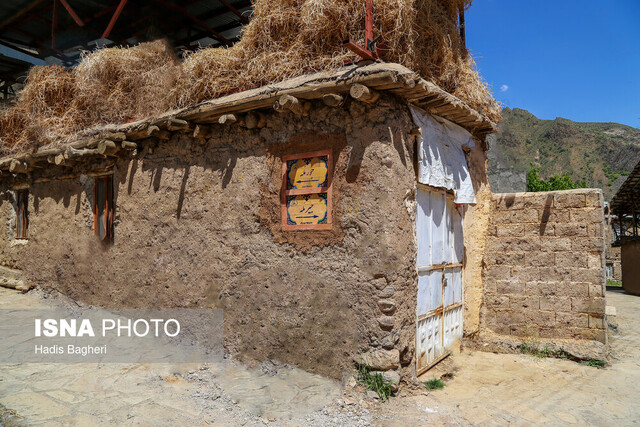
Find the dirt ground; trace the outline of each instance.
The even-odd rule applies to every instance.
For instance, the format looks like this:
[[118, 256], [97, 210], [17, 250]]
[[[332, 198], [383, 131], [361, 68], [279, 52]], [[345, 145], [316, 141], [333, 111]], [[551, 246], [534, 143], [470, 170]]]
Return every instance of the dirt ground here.
[[[92, 364], [39, 365], [27, 364], [0, 366], [0, 404], [5, 425], [263, 425], [422, 425], [426, 424], [487, 425], [511, 424], [590, 425], [632, 425], [640, 419], [640, 329], [636, 323], [640, 313], [640, 298], [616, 290], [607, 292], [608, 305], [615, 307], [617, 315], [610, 318], [611, 364], [603, 370], [566, 360], [537, 358], [529, 355], [512, 355], [462, 351], [422, 377], [423, 381], [448, 372], [455, 373], [442, 390], [428, 392], [419, 388], [405, 388], [384, 404], [364, 392], [306, 372], [270, 362], [251, 368], [229, 361], [217, 365], [195, 366], [180, 365]], [[0, 288], [0, 308], [36, 307], [48, 304], [35, 293], [22, 294]]]

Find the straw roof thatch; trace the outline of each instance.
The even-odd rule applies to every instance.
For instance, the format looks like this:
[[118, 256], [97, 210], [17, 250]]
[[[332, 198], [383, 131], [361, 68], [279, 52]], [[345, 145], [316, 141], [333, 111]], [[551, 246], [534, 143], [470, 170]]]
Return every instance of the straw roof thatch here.
[[[364, 13], [363, 0], [254, 0], [254, 16], [244, 30], [240, 42], [230, 48], [205, 48], [189, 54], [180, 63], [165, 42], [159, 41], [128, 48], [101, 49], [85, 55], [79, 65], [70, 71], [57, 66], [34, 67], [29, 75], [24, 89], [13, 106], [0, 112], [0, 150], [5, 154], [25, 151], [43, 145], [67, 141], [80, 130], [91, 126], [128, 121], [159, 114], [170, 109], [193, 105], [202, 101], [316, 71], [336, 69], [352, 61], [355, 55], [344, 48], [341, 42], [350, 38], [363, 45]], [[461, 43], [457, 21], [460, 8], [468, 8], [472, 0], [374, 0], [374, 36], [382, 35], [383, 61], [402, 64], [454, 95], [495, 122], [500, 121], [500, 107], [476, 71], [474, 62]]]

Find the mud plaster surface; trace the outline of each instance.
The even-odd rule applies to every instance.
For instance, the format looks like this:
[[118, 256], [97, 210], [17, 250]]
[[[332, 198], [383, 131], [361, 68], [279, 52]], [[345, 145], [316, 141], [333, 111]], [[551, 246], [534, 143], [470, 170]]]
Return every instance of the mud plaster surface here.
[[[8, 235], [0, 241], [1, 263], [24, 270], [27, 279], [43, 288], [55, 288], [75, 299], [103, 307], [215, 307], [224, 308], [226, 350], [249, 359], [274, 359], [334, 378], [351, 369], [353, 355], [379, 343], [389, 332], [378, 327], [378, 294], [386, 286], [394, 286], [396, 307], [394, 331], [401, 337], [396, 345], [406, 358], [412, 356], [415, 331], [415, 262], [414, 225], [406, 206], [415, 185], [412, 141], [407, 137], [411, 124], [405, 107], [386, 97], [373, 108], [356, 101], [336, 110], [318, 105], [307, 118], [269, 113], [265, 129], [214, 126], [212, 137], [206, 140], [175, 133], [170, 141], [146, 140], [137, 156], [119, 160], [114, 164], [115, 200], [115, 238], [112, 245], [103, 245], [93, 235], [93, 178], [85, 174], [76, 178], [31, 185], [30, 240], [26, 246], [10, 247]], [[279, 232], [280, 153], [328, 147], [335, 151], [334, 230], [310, 237]], [[2, 217], [8, 218], [13, 208], [7, 199], [0, 206]]]

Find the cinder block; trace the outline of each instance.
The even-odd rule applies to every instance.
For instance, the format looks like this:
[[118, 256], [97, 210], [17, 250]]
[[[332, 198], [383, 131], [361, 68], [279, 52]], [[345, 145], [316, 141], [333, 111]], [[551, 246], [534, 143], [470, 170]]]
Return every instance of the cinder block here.
[[574, 238], [571, 243], [571, 250], [576, 251], [601, 252], [604, 252], [604, 239], [601, 237], [583, 237], [581, 238]]
[[589, 298], [589, 283], [565, 281], [566, 282], [559, 283], [556, 289], [557, 296], [566, 297], [576, 297]]
[[551, 252], [560, 251], [570, 251], [572, 248], [572, 242], [570, 238], [564, 237], [540, 237], [540, 246], [542, 251], [553, 251]]
[[518, 311], [524, 309], [532, 309], [537, 310], [540, 308], [539, 301], [539, 297], [533, 296], [529, 296], [513, 295], [509, 297], [510, 309]]
[[540, 310], [546, 311], [563, 312], [570, 312], [572, 308], [572, 303], [570, 297], [545, 296], [541, 296], [539, 299]]
[[580, 208], [586, 206], [586, 201], [585, 194], [570, 192], [557, 192], [554, 196], [554, 207], [559, 208]]
[[582, 223], [559, 223], [555, 225], [555, 236], [560, 237], [587, 236], [587, 225]]
[[517, 267], [512, 267], [511, 274], [511, 280], [517, 280], [525, 283], [533, 281], [537, 281], [541, 280], [540, 267], [519, 267], [515, 266]]
[[570, 210], [570, 221], [568, 220], [567, 222], [578, 222], [587, 224], [598, 223], [600, 224], [604, 222], [604, 212], [602, 208], [575, 208]]
[[496, 232], [498, 237], [517, 237], [524, 236], [524, 231], [525, 227], [524, 224], [498, 224], [496, 227]]
[[551, 311], [543, 311], [540, 310], [536, 311], [527, 311], [525, 316], [527, 320], [528, 324], [539, 326], [548, 327], [553, 327], [555, 324], [555, 312]]
[[556, 312], [556, 326], [560, 328], [588, 328], [588, 314], [584, 313], [568, 312]]
[[572, 305], [572, 311], [577, 312], [595, 314], [603, 314], [605, 310], [605, 299], [601, 297], [588, 298], [571, 297]]
[[542, 223], [536, 223], [524, 224], [525, 228], [524, 227], [524, 232], [525, 236], [555, 236], [554, 226], [556, 226], [552, 223], [544, 222]]
[[589, 296], [592, 297], [603, 297], [604, 295], [604, 285], [602, 284], [590, 284], [589, 287]]
[[601, 268], [576, 268], [572, 270], [571, 277], [572, 281], [579, 282], [587, 282], [595, 284], [600, 284], [604, 282], [604, 270]]
[[499, 295], [524, 295], [524, 283], [520, 281], [515, 280], [496, 280], [496, 293]]
[[604, 329], [605, 327], [604, 316], [602, 315], [594, 315], [590, 314], [588, 324], [589, 322], [589, 328], [600, 329]]

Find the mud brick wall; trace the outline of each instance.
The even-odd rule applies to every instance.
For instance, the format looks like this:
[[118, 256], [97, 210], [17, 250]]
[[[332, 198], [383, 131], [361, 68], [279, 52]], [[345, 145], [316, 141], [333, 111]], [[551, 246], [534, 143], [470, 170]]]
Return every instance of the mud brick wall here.
[[580, 189], [567, 191], [531, 193], [494, 194], [491, 219], [483, 265], [484, 297], [482, 311], [482, 327], [499, 334], [528, 337], [598, 340], [606, 343], [605, 314], [604, 256], [605, 252], [603, 197], [600, 189]]

